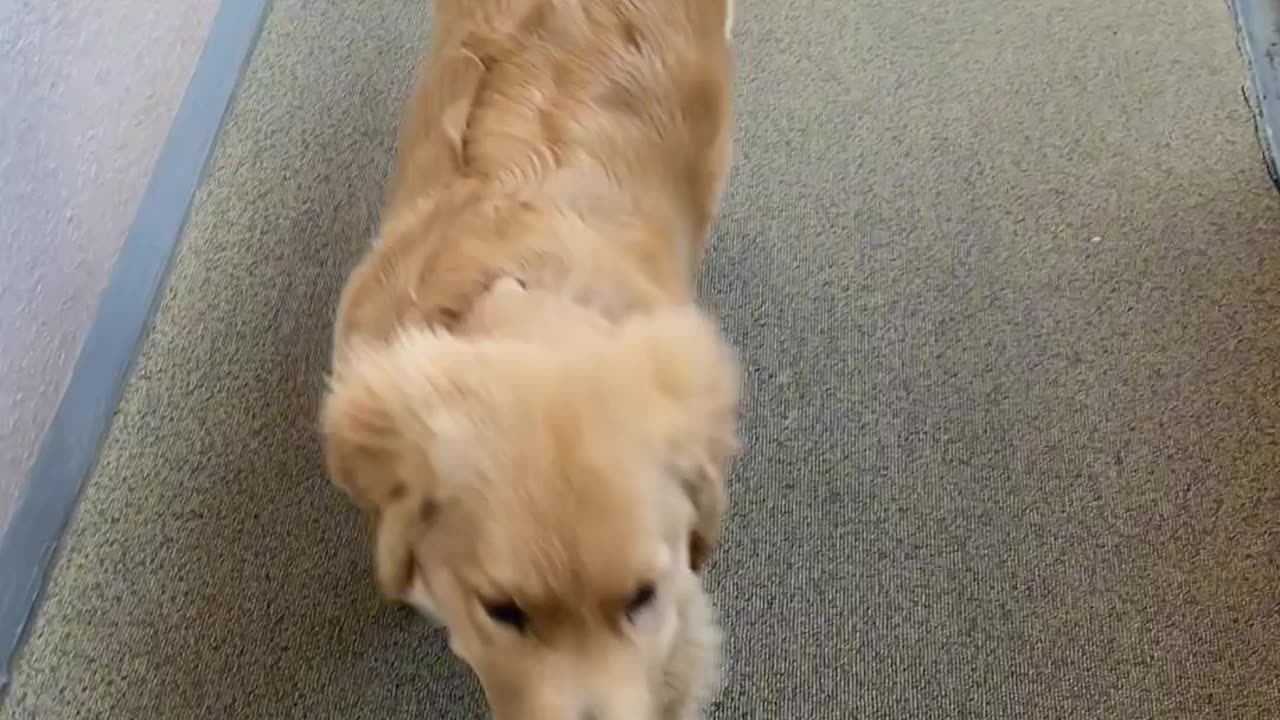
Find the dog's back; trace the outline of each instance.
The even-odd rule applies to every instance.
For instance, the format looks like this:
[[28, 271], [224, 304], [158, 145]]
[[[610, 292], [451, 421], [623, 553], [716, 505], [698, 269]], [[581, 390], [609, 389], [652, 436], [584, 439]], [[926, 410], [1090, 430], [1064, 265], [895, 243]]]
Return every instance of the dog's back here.
[[563, 181], [570, 185], [549, 190], [567, 195], [600, 189], [591, 182], [605, 180], [628, 191], [681, 198], [691, 219], [713, 215], [729, 156], [730, 101], [727, 3], [714, 0], [444, 0], [437, 4], [436, 42], [407, 111], [391, 208], [462, 176], [513, 187], [529, 183]]
[[348, 287], [339, 323], [339, 341], [346, 329], [375, 337], [408, 320], [449, 325], [496, 276], [524, 271], [557, 285], [556, 273], [590, 274], [597, 285], [627, 297], [619, 303], [687, 302], [717, 208], [731, 155], [731, 56], [726, 35], [730, 7], [721, 0], [441, 0], [437, 5], [433, 45], [405, 111], [396, 170], [388, 197], [379, 244]]

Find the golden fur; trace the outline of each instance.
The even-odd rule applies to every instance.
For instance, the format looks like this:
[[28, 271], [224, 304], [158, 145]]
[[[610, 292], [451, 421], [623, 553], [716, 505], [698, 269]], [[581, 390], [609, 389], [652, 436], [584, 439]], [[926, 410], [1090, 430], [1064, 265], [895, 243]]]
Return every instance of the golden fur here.
[[331, 476], [374, 519], [374, 570], [383, 593], [438, 617], [449, 629], [451, 647], [476, 670], [497, 719], [692, 719], [717, 674], [717, 635], [698, 572], [718, 543], [726, 496], [723, 478], [735, 447], [739, 368], [713, 322], [694, 305], [693, 285], [727, 172], [731, 129], [727, 0], [437, 0], [435, 37], [401, 127], [400, 152], [379, 237], [345, 287], [336, 324], [333, 375], [321, 418]]

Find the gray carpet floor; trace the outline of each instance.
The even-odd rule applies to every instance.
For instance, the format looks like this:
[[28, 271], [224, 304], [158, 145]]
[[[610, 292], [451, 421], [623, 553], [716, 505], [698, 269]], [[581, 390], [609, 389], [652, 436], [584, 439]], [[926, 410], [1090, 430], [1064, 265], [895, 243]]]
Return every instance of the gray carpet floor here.
[[[1268, 183], [1240, 88], [1245, 75], [1223, 2], [1194, 0], [1171, 12], [1165, 0], [952, 0], [746, 0], [740, 9], [739, 155], [703, 287], [749, 365], [745, 454], [732, 479], [733, 513], [710, 581], [728, 633], [725, 688], [713, 718], [1280, 718], [1280, 203]], [[435, 631], [375, 598], [358, 518], [323, 478], [314, 423], [336, 293], [372, 231], [392, 149], [397, 112], [429, 25], [425, 0], [276, 1], [177, 256], [169, 287], [17, 671], [3, 718], [345, 718], [481, 718], [478, 688]]]

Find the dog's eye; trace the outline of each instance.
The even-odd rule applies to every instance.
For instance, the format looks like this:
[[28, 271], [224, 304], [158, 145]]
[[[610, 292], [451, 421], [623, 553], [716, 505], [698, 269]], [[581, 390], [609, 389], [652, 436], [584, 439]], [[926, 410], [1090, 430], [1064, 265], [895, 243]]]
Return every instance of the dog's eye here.
[[523, 631], [528, 623], [528, 618], [525, 612], [512, 601], [500, 601], [498, 602], [484, 602], [484, 608], [487, 614], [493, 621], [507, 626], [518, 631]]
[[625, 611], [628, 619], [634, 620], [636, 615], [644, 611], [652, 604], [655, 597], [656, 591], [654, 584], [650, 582], [645, 582], [636, 589], [628, 600]]

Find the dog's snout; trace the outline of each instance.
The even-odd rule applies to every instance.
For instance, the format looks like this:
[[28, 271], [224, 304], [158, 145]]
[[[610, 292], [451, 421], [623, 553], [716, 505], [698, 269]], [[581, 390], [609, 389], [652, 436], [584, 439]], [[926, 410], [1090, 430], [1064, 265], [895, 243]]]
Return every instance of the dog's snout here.
[[602, 716], [594, 706], [587, 706], [581, 710], [577, 720], [602, 720]]

